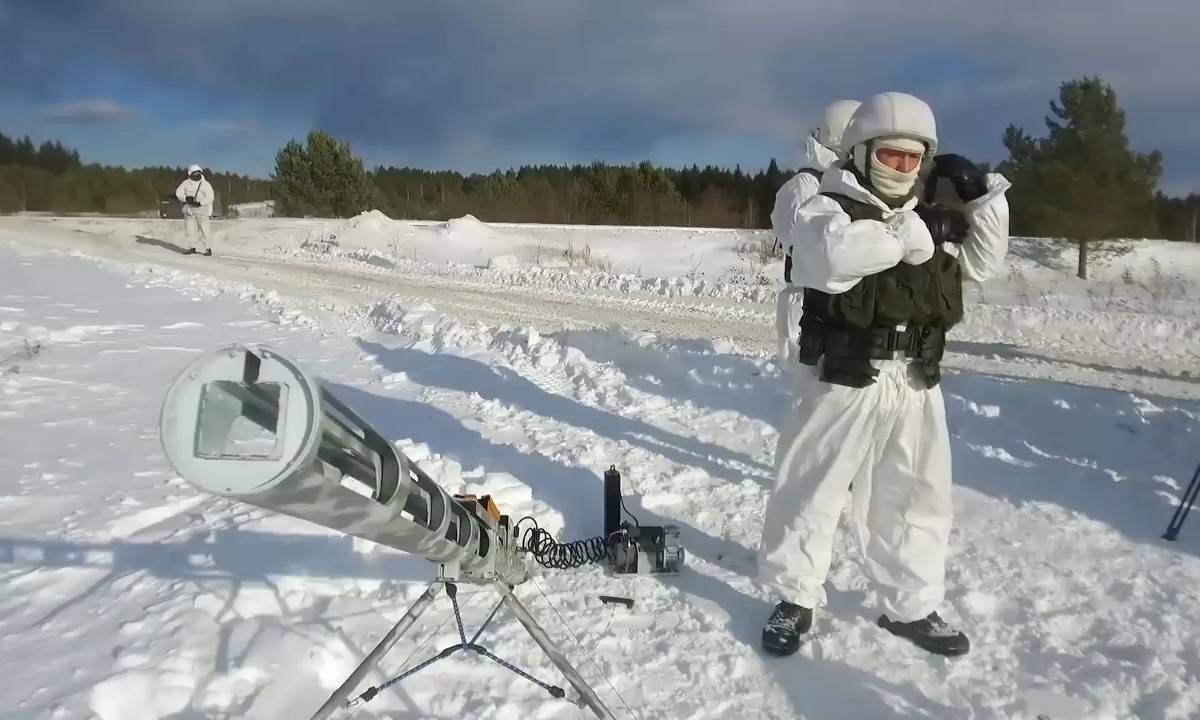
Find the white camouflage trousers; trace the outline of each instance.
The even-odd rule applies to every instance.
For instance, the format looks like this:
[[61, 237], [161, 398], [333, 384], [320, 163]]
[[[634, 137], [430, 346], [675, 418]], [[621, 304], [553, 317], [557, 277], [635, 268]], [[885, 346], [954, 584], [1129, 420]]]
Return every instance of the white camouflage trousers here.
[[185, 228], [185, 237], [190, 247], [195, 248], [198, 237], [201, 251], [208, 249], [208, 241], [210, 234], [210, 217], [205, 215], [197, 214], [189, 214], [184, 216]]
[[852, 482], [852, 514], [867, 572], [878, 589], [882, 609], [893, 620], [905, 622], [925, 617], [942, 603], [945, 594], [944, 573], [951, 519], [951, 453], [941, 388], [927, 388], [902, 359], [874, 362], [881, 372], [873, 385], [861, 389], [819, 382], [816, 368], [800, 365], [795, 372], [793, 401], [777, 446], [777, 483], [767, 505], [759, 558], [760, 579], [782, 599], [810, 608], [826, 604], [824, 584], [832, 559], [833, 540], [848, 488]]

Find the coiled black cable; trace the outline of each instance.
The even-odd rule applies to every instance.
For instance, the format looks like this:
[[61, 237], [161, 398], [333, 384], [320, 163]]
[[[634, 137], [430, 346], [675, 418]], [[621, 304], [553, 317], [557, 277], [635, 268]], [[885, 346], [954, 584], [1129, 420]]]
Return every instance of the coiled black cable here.
[[550, 569], [572, 569], [601, 562], [607, 558], [610, 550], [621, 533], [615, 533], [609, 539], [600, 536], [569, 542], [557, 542], [550, 533], [539, 526], [534, 518], [528, 516], [517, 522], [517, 530], [526, 520], [531, 523], [520, 536], [521, 548], [532, 555], [539, 564]]

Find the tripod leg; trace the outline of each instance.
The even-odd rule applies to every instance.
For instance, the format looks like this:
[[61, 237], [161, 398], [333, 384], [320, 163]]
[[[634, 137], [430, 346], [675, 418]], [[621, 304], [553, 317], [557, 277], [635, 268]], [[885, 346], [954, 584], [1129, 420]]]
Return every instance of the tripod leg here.
[[1200, 491], [1200, 467], [1199, 465], [1191, 481], [1180, 498], [1179, 503], [1168, 526], [1163, 538], [1170, 541], [1175, 541]]
[[546, 633], [516, 596], [512, 589], [502, 584], [497, 583], [497, 588], [502, 594], [504, 604], [508, 607], [534, 640], [582, 698], [583, 702], [602, 720], [616, 720], [613, 715], [570, 662], [558, 646]]
[[442, 588], [441, 583], [432, 583], [405, 614], [341, 685], [332, 693], [327, 701], [312, 715], [311, 720], [325, 720], [331, 716], [333, 712], [344, 704], [351, 693], [382, 658], [416, 622], [421, 615], [430, 605]]

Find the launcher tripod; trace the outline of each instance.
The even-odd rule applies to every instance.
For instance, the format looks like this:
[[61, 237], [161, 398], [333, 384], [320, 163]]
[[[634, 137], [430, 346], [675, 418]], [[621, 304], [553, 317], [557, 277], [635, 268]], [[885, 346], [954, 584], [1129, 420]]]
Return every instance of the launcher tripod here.
[[[469, 651], [492, 661], [539, 686], [555, 698], [565, 698], [565, 692], [562, 688], [542, 681], [491, 652], [477, 642], [502, 607], [507, 607], [579, 694], [579, 702], [603, 720], [616, 719], [515, 594], [512, 586], [499, 582], [490, 583], [500, 592], [501, 599], [468, 641], [457, 598], [457, 582], [439, 580], [431, 584], [375, 648], [335, 691], [311, 719], [326, 720], [339, 708], [351, 709], [371, 700], [380, 692], [395, 685], [437, 662], [459, 652]], [[368, 689], [351, 700], [350, 695], [382, 657], [407, 633], [432, 603], [443, 587], [452, 604], [461, 642], [449, 647], [388, 681]]]

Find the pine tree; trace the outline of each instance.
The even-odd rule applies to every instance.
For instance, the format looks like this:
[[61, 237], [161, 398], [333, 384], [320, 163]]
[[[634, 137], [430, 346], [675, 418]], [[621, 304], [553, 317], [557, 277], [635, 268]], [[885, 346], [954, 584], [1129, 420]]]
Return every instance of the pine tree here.
[[15, 152], [15, 164], [26, 166], [35, 166], [37, 163], [37, 154], [35, 146], [27, 134], [24, 138], [16, 143]]
[[757, 227], [770, 227], [770, 217], [774, 207], [775, 197], [780, 189], [787, 179], [786, 175], [779, 168], [775, 158], [771, 158], [770, 162], [766, 171], [755, 178], [755, 193], [757, 214], [756, 223]]
[[15, 164], [16, 154], [16, 146], [14, 142], [2, 133], [0, 133], [0, 167]]
[[14, 213], [24, 209], [23, 199], [17, 189], [10, 183], [6, 173], [0, 173], [0, 214], [9, 213]]
[[375, 188], [360, 159], [353, 155], [348, 144], [320, 130], [310, 132], [304, 145], [294, 140], [287, 143], [277, 154], [274, 178], [278, 195], [277, 214], [297, 216], [312, 215], [327, 217], [348, 217], [370, 208], [375, 198]]
[[1158, 226], [1161, 235], [1170, 240], [1190, 242], [1197, 242], [1200, 234], [1200, 195], [1193, 193], [1184, 198], [1169, 197], [1160, 192], [1156, 197]]
[[998, 169], [1014, 182], [1009, 197], [1014, 210], [1014, 233], [1059, 236], [1082, 240], [1152, 236], [1156, 231], [1155, 189], [1163, 168], [1160, 152], [1140, 154], [1131, 149], [1125, 130], [1125, 113], [1119, 108], [1115, 91], [1099, 78], [1085, 78], [1062, 84], [1057, 102], [1050, 102], [1051, 115], [1046, 118], [1048, 136], [1037, 140], [1022, 129], [1010, 125], [1003, 138], [1010, 157]]

